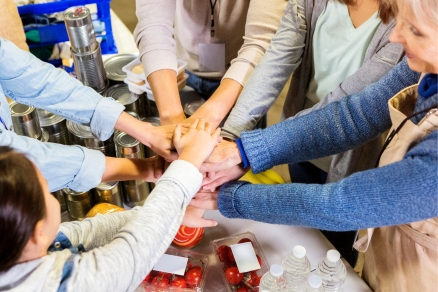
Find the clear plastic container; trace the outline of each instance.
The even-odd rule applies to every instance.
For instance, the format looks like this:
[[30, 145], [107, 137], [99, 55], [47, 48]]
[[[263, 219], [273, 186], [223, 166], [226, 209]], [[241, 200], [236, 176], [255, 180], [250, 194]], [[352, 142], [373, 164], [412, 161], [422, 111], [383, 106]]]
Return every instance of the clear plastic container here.
[[282, 266], [278, 264], [274, 264], [270, 266], [270, 271], [265, 273], [261, 279], [259, 289], [260, 291], [279, 292], [286, 292], [287, 290], [287, 284], [284, 275], [284, 271]]
[[284, 270], [288, 288], [288, 292], [302, 292], [305, 285], [310, 274], [311, 269], [309, 260], [306, 255], [306, 250], [302, 245], [298, 245], [293, 248], [293, 252], [288, 254], [283, 260], [282, 265]]
[[340, 253], [336, 250], [329, 250], [324, 260], [319, 263], [316, 272], [317, 275], [322, 278], [323, 285], [324, 291], [329, 292], [342, 292], [344, 283], [346, 278], [346, 268], [344, 264], [340, 258]]
[[[214, 240], [210, 243], [216, 258], [223, 272], [221, 273], [225, 284], [229, 292], [237, 291], [240, 288], [244, 289], [245, 288], [249, 291], [258, 291], [258, 287], [262, 276], [269, 271], [269, 265], [254, 234], [249, 232], [244, 233]], [[251, 242], [258, 259], [261, 267], [260, 269], [244, 273], [241, 281], [236, 284], [230, 284], [226, 276], [227, 269], [236, 267], [236, 263], [232, 261], [233, 257], [230, 245], [238, 244], [244, 242]]]
[[324, 288], [322, 285], [322, 280], [319, 276], [315, 275], [310, 275], [308, 279], [305, 284], [305, 286], [303, 291], [306, 292], [324, 292]]
[[[208, 260], [208, 255], [198, 253], [187, 250], [183, 250], [169, 247], [165, 253], [166, 254], [189, 258], [184, 276], [169, 274], [152, 270], [146, 277], [140, 285], [135, 291], [138, 292], [148, 292], [153, 291], [168, 292], [194, 292], [192, 291], [200, 292], [204, 291], [205, 284], [207, 276]], [[162, 284], [158, 287], [158, 283]]]
[[[146, 78], [144, 72], [139, 73], [133, 72], [133, 70], [135, 71], [134, 67], [135, 67], [142, 64], [139, 58], [136, 58], [136, 59], [126, 65], [121, 70], [127, 73], [127, 79], [132, 82], [139, 83], [143, 81], [146, 81]], [[182, 80], [182, 75], [184, 71], [187, 66], [187, 62], [177, 59], [178, 65], [177, 71], [178, 75], [178, 82], [181, 78]]]

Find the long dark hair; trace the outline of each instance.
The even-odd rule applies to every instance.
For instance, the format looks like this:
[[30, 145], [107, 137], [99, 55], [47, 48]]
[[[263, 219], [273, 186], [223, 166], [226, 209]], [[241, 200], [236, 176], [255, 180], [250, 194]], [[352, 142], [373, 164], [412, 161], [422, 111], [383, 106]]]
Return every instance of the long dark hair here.
[[[395, 17], [396, 13], [396, 11], [394, 11], [394, 6], [390, 4], [387, 0], [380, 0], [379, 3], [379, 12], [378, 14], [383, 23], [387, 24], [388, 23]], [[358, 0], [336, 0], [344, 4], [349, 5], [354, 5], [356, 4]]]
[[25, 246], [33, 233], [37, 222], [44, 218], [46, 210], [43, 190], [39, 181], [35, 167], [29, 159], [24, 155], [15, 151], [9, 147], [2, 146], [0, 149], [0, 232], [1, 236], [0, 245], [0, 272], [6, 271], [12, 267], [19, 259]]

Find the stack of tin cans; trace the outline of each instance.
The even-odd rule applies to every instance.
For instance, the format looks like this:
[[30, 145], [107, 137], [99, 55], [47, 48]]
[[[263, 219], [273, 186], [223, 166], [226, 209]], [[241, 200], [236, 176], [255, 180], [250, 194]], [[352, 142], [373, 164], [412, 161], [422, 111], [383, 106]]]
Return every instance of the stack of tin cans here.
[[49, 137], [48, 132], [41, 128], [41, 127], [37, 112], [35, 107], [22, 104], [15, 102], [9, 103], [9, 105], [13, 126], [15, 132], [19, 135], [25, 136], [37, 139], [43, 142], [47, 142]]
[[96, 39], [91, 17], [89, 9], [84, 6], [82, 7], [74, 7], [67, 9], [64, 13], [64, 19], [71, 45], [71, 49], [77, 77], [84, 85], [91, 87], [101, 94], [107, 88], [108, 84], [105, 70], [103, 65], [103, 61], [99, 43]]
[[65, 118], [56, 115], [50, 112], [41, 109], [37, 109], [37, 111], [41, 127], [49, 134], [48, 142], [51, 142], [65, 145], [69, 145], [71, 144], [66, 124]]

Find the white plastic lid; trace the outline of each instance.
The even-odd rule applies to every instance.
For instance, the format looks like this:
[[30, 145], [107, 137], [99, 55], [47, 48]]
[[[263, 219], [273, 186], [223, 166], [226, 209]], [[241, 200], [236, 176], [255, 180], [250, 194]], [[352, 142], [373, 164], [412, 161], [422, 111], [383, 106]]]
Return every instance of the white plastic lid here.
[[293, 254], [296, 258], [300, 258], [300, 259], [306, 256], [306, 250], [303, 246], [299, 245], [296, 245], [293, 249]]
[[321, 287], [322, 283], [322, 279], [317, 275], [310, 275], [308, 279], [308, 284], [309, 282], [310, 287], [314, 288], [318, 288]]
[[332, 249], [327, 252], [327, 258], [330, 262], [335, 263], [339, 261], [340, 257], [340, 253], [336, 250]]
[[272, 264], [270, 268], [270, 273], [275, 277], [279, 277], [283, 275], [283, 267], [281, 265], [277, 264]]

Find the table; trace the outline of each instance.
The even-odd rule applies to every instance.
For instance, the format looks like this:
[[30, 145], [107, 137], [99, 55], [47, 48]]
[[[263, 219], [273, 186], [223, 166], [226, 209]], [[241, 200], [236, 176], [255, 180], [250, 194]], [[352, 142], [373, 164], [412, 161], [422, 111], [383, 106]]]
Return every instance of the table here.
[[[270, 224], [241, 219], [229, 219], [224, 217], [217, 211], [208, 210], [205, 214], [205, 218], [217, 220], [218, 224], [216, 227], [206, 228], [204, 238], [200, 245], [193, 248], [193, 251], [209, 255], [209, 266], [206, 283], [204, 291], [209, 292], [226, 291], [225, 284], [221, 275], [223, 273], [214, 255], [210, 245], [210, 241], [232, 235], [243, 233], [248, 231], [254, 233], [269, 264], [277, 263], [281, 264], [282, 259], [291, 252], [294, 246], [299, 244], [306, 248], [312, 271], [316, 269], [317, 264], [325, 257], [327, 251], [334, 248], [319, 230], [301, 227]], [[344, 260], [347, 270], [347, 276], [344, 288], [344, 292], [368, 292], [372, 291], [360, 277], [356, 273], [350, 265]]]

